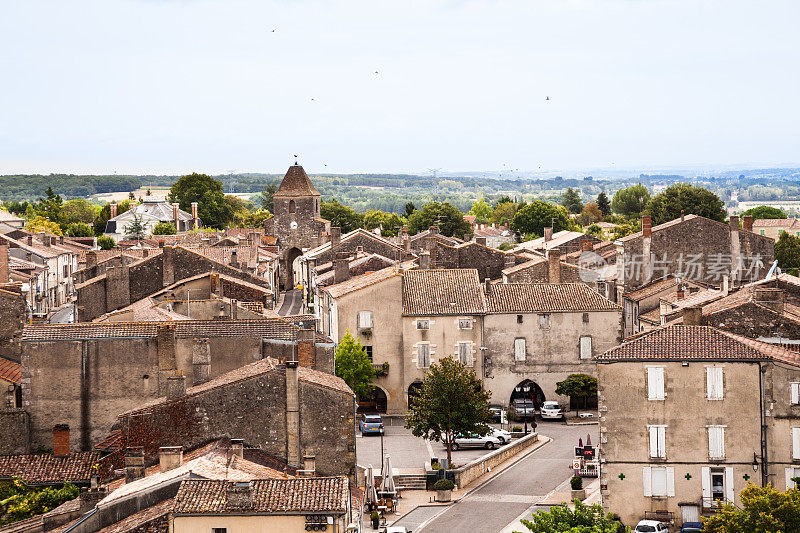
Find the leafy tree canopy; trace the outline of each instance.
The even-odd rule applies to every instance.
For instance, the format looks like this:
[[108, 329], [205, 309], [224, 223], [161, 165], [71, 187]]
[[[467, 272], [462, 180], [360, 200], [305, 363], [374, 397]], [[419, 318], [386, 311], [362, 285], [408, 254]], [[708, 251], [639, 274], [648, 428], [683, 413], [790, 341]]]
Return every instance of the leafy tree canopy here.
[[647, 205], [650, 199], [650, 194], [646, 187], [642, 184], [638, 184], [627, 188], [617, 190], [614, 195], [611, 204], [612, 210], [617, 213], [626, 217], [640, 217]]
[[[107, 222], [110, 218], [110, 204], [107, 204], [100, 208], [94, 222], [94, 227], [95, 235], [103, 235], [105, 231]], [[132, 204], [130, 200], [125, 200], [117, 204], [117, 216], [129, 210]]]
[[611, 204], [609, 199], [605, 192], [600, 192], [597, 197], [596, 203], [601, 212], [604, 217], [611, 215], [612, 211]]
[[227, 201], [223, 191], [221, 182], [205, 174], [192, 173], [181, 177], [171, 188], [167, 200], [171, 202], [177, 202], [183, 210], [190, 211], [192, 202], [198, 202], [198, 214], [204, 226], [221, 229], [225, 227], [233, 218], [234, 211], [229, 201]]
[[465, 235], [470, 233], [471, 229], [469, 223], [464, 220], [463, 215], [457, 208], [447, 202], [438, 202], [434, 201], [426, 204], [421, 209], [414, 212], [408, 220], [409, 230], [411, 234], [415, 234], [425, 230], [434, 225], [438, 225], [441, 234], [448, 236], [454, 236], [461, 238]]
[[277, 190], [279, 186], [279, 180], [273, 180], [267, 184], [262, 192], [258, 196], [256, 200], [261, 206], [261, 208], [270, 211], [274, 211], [274, 195]]
[[35, 233], [44, 231], [45, 232], [57, 235], [64, 235], [59, 224], [41, 215], [38, 215], [26, 222], [25, 227], [28, 231]]
[[531, 520], [521, 520], [527, 530], [533, 533], [618, 533], [618, 531], [631, 531], [627, 527], [623, 530], [619, 530], [620, 524], [613, 518], [611, 513], [606, 513], [599, 504], [587, 505], [580, 501], [575, 501], [575, 510], [570, 509], [566, 504], [554, 506], [546, 511], [539, 511], [533, 514]]
[[89, 201], [82, 199], [74, 199], [65, 201], [61, 209], [61, 222], [65, 225], [77, 223], [92, 224], [94, 223], [96, 211], [95, 206]]
[[406, 426], [415, 436], [437, 441], [444, 440], [447, 448], [448, 463], [451, 463], [451, 446], [454, 437], [460, 434], [487, 434], [488, 428], [484, 423], [488, 418], [488, 404], [490, 393], [482, 388], [480, 382], [473, 371], [451, 357], [446, 357], [432, 363], [417, 394], [410, 403]]
[[61, 211], [63, 202], [61, 196], [54, 193], [52, 187], [48, 187], [44, 198], [40, 198], [36, 207], [37, 214], [54, 222], [59, 222], [61, 219]]
[[98, 238], [98, 246], [103, 250], [108, 250], [113, 249], [117, 247], [116, 243], [113, 238], [107, 235], [100, 235]]
[[704, 531], [710, 533], [748, 533], [752, 532], [767, 533], [787, 533], [791, 531], [800, 531], [800, 489], [793, 489], [781, 492], [769, 485], [763, 488], [751, 483], [740, 492], [741, 509], [729, 503], [703, 521]]
[[493, 213], [493, 210], [483, 198], [475, 202], [474, 202], [469, 212], [470, 215], [474, 215], [476, 217], [475, 222], [477, 223], [484, 224], [490, 221]]
[[381, 235], [387, 237], [392, 237], [397, 236], [405, 221], [405, 220], [395, 213], [388, 213], [377, 210], [368, 210], [364, 215], [364, 228], [371, 230], [381, 226]]
[[264, 222], [273, 215], [266, 209], [259, 209], [254, 211], [239, 211], [234, 214], [234, 226], [241, 228], [247, 228], [254, 227], [259, 228], [264, 226]]
[[494, 209], [491, 218], [491, 222], [500, 225], [511, 225], [511, 224], [520, 206], [521, 205], [511, 201], [506, 202], [499, 202]]
[[577, 218], [578, 222], [582, 225], [588, 225], [603, 219], [602, 213], [597, 205], [593, 202], [588, 202], [584, 207], [581, 213]]
[[569, 187], [564, 193], [561, 200], [561, 205], [565, 207], [570, 213], [575, 214], [581, 213], [583, 209], [583, 203], [580, 195], [580, 191]]
[[650, 215], [654, 226], [679, 218], [682, 211], [686, 214], [694, 214], [721, 222], [725, 220], [726, 214], [722, 200], [712, 192], [704, 188], [686, 183], [679, 183], [671, 186], [655, 196], [648, 202], [645, 212]]
[[786, 232], [782, 232], [774, 246], [774, 256], [777, 261], [780, 268], [785, 271], [794, 272], [800, 268], [800, 237], [791, 235]]
[[5, 481], [0, 484], [0, 499], [6, 507], [2, 523], [11, 523], [45, 513], [57, 507], [63, 503], [78, 497], [80, 490], [74, 485], [68, 482], [61, 486], [39, 487], [29, 487], [16, 477], [9, 481]]
[[175, 227], [172, 223], [166, 222], [160, 222], [153, 226], [151, 234], [154, 235], [175, 235], [177, 232]]
[[134, 213], [132, 220], [124, 226], [123, 230], [126, 238], [131, 239], [135, 239], [140, 240], [146, 238], [146, 229], [145, 225], [142, 220], [143, 219]]
[[374, 375], [374, 369], [360, 340], [354, 338], [348, 329], [335, 351], [335, 357], [336, 375], [344, 380], [353, 391], [361, 398], [367, 397], [372, 391], [371, 381]]
[[414, 211], [416, 210], [416, 205], [415, 207], [414, 203], [409, 201], [405, 204], [404, 208], [404, 212], [405, 218], [409, 218]]
[[512, 223], [512, 229], [520, 233], [527, 234], [543, 235], [543, 228], [553, 226], [554, 233], [563, 230], [568, 229], [570, 226], [568, 215], [565, 208], [541, 201], [533, 201], [517, 211]]
[[94, 231], [92, 226], [88, 224], [84, 223], [73, 223], [68, 225], [67, 230], [67, 234], [72, 237], [94, 237]]
[[342, 233], [347, 233], [356, 229], [364, 226], [364, 215], [358, 213], [350, 207], [342, 204], [335, 199], [329, 202], [323, 201], [320, 205], [320, 213], [323, 218], [330, 221], [333, 228], [337, 226], [341, 228]]
[[751, 216], [755, 219], [786, 219], [787, 215], [783, 210], [769, 206], [759, 206], [747, 210], [742, 213], [742, 216]]
[[564, 380], [556, 384], [556, 394], [584, 399], [597, 395], [597, 378], [586, 374], [571, 374]]

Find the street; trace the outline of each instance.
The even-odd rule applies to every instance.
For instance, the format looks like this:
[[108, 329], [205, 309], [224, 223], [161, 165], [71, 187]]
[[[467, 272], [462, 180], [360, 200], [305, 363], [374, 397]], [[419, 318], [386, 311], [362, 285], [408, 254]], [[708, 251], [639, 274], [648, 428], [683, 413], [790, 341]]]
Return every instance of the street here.
[[53, 313], [48, 322], [55, 324], [60, 323], [70, 323], [74, 321], [73, 316], [73, 306], [74, 305], [70, 304], [63, 307], [57, 311]]
[[539, 423], [538, 431], [553, 440], [507, 469], [437, 516], [422, 529], [425, 533], [449, 533], [453, 531], [479, 531], [487, 533], [497, 533], [556, 488], [571, 475], [570, 465], [579, 437], [586, 438], [587, 434], [591, 434], [593, 444], [598, 442], [598, 425], [569, 426], [559, 423]]
[[279, 316], [290, 316], [299, 314], [302, 310], [302, 291], [295, 289], [284, 292], [284, 300], [278, 312]]

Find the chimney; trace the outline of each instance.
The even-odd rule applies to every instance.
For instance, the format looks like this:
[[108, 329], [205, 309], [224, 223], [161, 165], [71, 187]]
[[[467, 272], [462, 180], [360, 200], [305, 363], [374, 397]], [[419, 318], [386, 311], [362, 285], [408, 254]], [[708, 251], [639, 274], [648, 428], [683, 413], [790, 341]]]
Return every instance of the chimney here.
[[63, 236], [59, 236], [58, 239], [59, 244], [64, 244], [64, 236], [62, 235]]
[[170, 375], [167, 379], [167, 400], [174, 400], [180, 398], [185, 397], [186, 391], [185, 376], [181, 373]]
[[592, 241], [587, 239], [588, 240], [585, 240], [581, 241], [581, 250], [584, 251], [592, 251], [593, 249], [593, 243]]
[[149, 249], [147, 248], [143, 248], [142, 250], [142, 254], [143, 258], [145, 258], [149, 257]]
[[105, 488], [101, 488], [97, 486], [97, 477], [92, 475], [91, 483], [92, 487], [82, 487], [79, 497], [79, 513], [84, 514], [94, 509], [99, 501], [103, 499], [107, 496], [108, 492]]
[[33, 237], [32, 235], [28, 235], [27, 238], [27, 244], [28, 246], [32, 246], [33, 244]]
[[117, 204], [114, 200], [110, 205], [110, 218], [112, 219], [116, 217], [117, 215]]
[[9, 268], [8, 247], [7, 243], [0, 245], [0, 283], [9, 283]]
[[419, 256], [419, 265], [420, 269], [431, 269], [430, 252], [426, 251], [422, 251]]
[[44, 232], [40, 232], [39, 235], [40, 235], [40, 239], [44, 246], [49, 247], [51, 246], [51, 239], [49, 235], [48, 235]]
[[239, 458], [244, 459], [244, 439], [231, 439], [231, 455]]
[[183, 451], [181, 446], [165, 446], [159, 448], [159, 467], [161, 473], [180, 467], [183, 461]]
[[191, 213], [193, 229], [198, 229], [199, 227], [198, 204], [197, 202], [192, 202], [191, 205]]
[[755, 288], [755, 301], [760, 304], [780, 314], [783, 314], [785, 301], [785, 293], [782, 289], [776, 288]]
[[738, 215], [731, 215], [729, 218], [729, 223], [731, 232], [732, 231], [737, 231], [740, 229], [739, 224], [739, 219]]
[[126, 447], [124, 454], [125, 476], [125, 482], [130, 483], [144, 477], [145, 475], [144, 448], [141, 446], [137, 446], [133, 447]]
[[411, 248], [411, 243], [409, 235], [409, 230], [407, 226], [403, 226], [402, 231], [402, 244], [404, 251], [408, 254]]
[[308, 450], [307, 449], [307, 453], [303, 457], [303, 474], [310, 477], [315, 475], [315, 455]]
[[652, 234], [652, 220], [650, 216], [643, 216], [641, 221], [642, 227], [642, 233], [644, 238], [651, 238]]
[[165, 247], [165, 243], [164, 239], [159, 239], [158, 242], [158, 247], [163, 249]]
[[227, 486], [227, 503], [226, 507], [229, 509], [251, 509], [253, 506], [252, 486], [250, 481], [239, 481], [235, 482], [229, 482]]
[[161, 255], [162, 265], [162, 283], [164, 287], [171, 285], [175, 282], [174, 259], [174, 250], [173, 246], [164, 245]]
[[70, 453], [70, 429], [68, 424], [58, 424], [53, 427], [53, 455], [56, 457], [67, 457]]
[[86, 254], [86, 261], [85, 268], [93, 268], [97, 266], [97, 255], [96, 251], [87, 251]]
[[309, 368], [315, 368], [315, 363], [316, 337], [314, 329], [301, 329], [296, 332], [297, 346], [297, 355], [296, 359], [300, 365]]
[[692, 326], [698, 326], [702, 325], [702, 306], [691, 306], [683, 308], [682, 313], [683, 321], [683, 325]]
[[684, 210], [681, 210], [681, 213], [680, 218], [681, 222], [684, 222], [685, 218], [685, 214]]
[[173, 219], [176, 229], [176, 231], [180, 231], [179, 224], [179, 204], [177, 203], [172, 203], [172, 211]]
[[330, 237], [331, 249], [339, 245], [341, 241], [341, 227], [335, 226], [330, 228]]
[[300, 435], [299, 390], [299, 380], [297, 362], [287, 361], [285, 365], [286, 416], [286, 460], [288, 464], [295, 466], [299, 466], [300, 456]]
[[729, 292], [729, 277], [726, 273], [723, 277], [722, 286], [722, 290], [723, 296], [727, 296]]
[[491, 292], [491, 283], [490, 278], [486, 277], [484, 281], [485, 293], [487, 294]]
[[553, 234], [553, 228], [552, 226], [550, 227], [545, 227], [543, 228], [544, 232], [544, 241], [546, 242], [550, 242], [548, 241], [552, 240]]
[[751, 215], [746, 215], [742, 217], [742, 219], [743, 229], [751, 232], [753, 231], [753, 216]]
[[475, 242], [478, 244], [485, 246], [487, 246], [487, 238], [485, 237], [475, 237]]
[[439, 234], [439, 226], [437, 225], [433, 225], [429, 227], [430, 236], [431, 235], [435, 235]]
[[[210, 380], [210, 371], [211, 361], [209, 339], [194, 338], [192, 346], [193, 383], [193, 385], [198, 385], [206, 382]], [[232, 307], [235, 307], [235, 303], [231, 302]]]
[[548, 283], [561, 283], [560, 276], [560, 251], [556, 248], [555, 248], [548, 251], [547, 255], [548, 261]]
[[230, 262], [230, 266], [233, 268], [237, 269], [239, 268], [238, 255], [236, 250], [235, 249], [231, 251]]
[[685, 291], [683, 286], [679, 285], [677, 289], [676, 296], [677, 300], [679, 301], [684, 299], [685, 297]]
[[349, 263], [349, 256], [347, 252], [338, 252], [334, 261], [334, 283], [337, 284], [346, 281], [350, 278]]

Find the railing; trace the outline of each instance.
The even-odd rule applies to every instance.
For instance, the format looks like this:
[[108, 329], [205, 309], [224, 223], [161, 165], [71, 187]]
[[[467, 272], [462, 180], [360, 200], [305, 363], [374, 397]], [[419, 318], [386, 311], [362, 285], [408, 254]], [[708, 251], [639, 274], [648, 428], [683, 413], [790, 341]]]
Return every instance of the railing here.
[[701, 512], [705, 514], [710, 514], [715, 512], [721, 508], [729, 503], [733, 503], [725, 498], [721, 498], [703, 497], [700, 502], [701, 508]]

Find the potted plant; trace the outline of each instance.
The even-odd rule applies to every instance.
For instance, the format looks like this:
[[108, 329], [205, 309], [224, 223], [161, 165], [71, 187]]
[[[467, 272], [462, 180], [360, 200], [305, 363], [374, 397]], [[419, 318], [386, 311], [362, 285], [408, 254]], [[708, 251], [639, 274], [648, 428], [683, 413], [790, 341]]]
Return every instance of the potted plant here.
[[585, 490], [582, 485], [582, 477], [575, 475], [570, 480], [571, 489], [571, 494], [572, 500], [579, 500], [583, 501], [586, 497]]
[[451, 491], [454, 489], [455, 485], [452, 480], [446, 479], [440, 479], [433, 485], [433, 489], [437, 492], [436, 497], [436, 502], [447, 502], [451, 501]]
[[372, 332], [371, 328], [366, 328], [365, 330], [364, 328], [361, 332], [364, 337], [368, 339], [371, 338], [372, 334]]
[[378, 530], [380, 525], [380, 517], [379, 513], [375, 510], [373, 510], [371, 514], [371, 517], [372, 527], [374, 530]]

